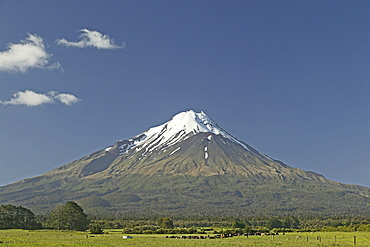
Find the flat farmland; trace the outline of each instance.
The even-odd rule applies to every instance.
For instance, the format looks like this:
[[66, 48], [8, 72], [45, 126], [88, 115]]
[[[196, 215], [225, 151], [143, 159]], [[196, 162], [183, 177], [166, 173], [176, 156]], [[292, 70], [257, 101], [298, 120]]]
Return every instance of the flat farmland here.
[[[181, 237], [182, 235], [135, 234], [130, 235], [133, 239], [123, 239], [123, 235], [120, 230], [113, 229], [111, 230], [105, 230], [106, 234], [98, 235], [93, 235], [86, 232], [61, 231], [53, 230], [36, 230], [32, 231], [26, 230], [0, 230], [0, 247], [4, 246], [90, 246], [149, 246], [153, 247], [174, 246], [184, 247], [191, 246], [210, 246], [214, 247], [231, 246], [262, 246], [260, 247], [273, 246], [295, 247], [304, 246], [357, 246], [370, 246], [370, 232], [325, 232], [303, 233], [289, 233], [272, 236], [251, 236], [247, 237], [243, 236], [217, 239], [188, 239], [166, 238], [166, 236], [176, 236]], [[187, 237], [192, 235], [183, 235]]]

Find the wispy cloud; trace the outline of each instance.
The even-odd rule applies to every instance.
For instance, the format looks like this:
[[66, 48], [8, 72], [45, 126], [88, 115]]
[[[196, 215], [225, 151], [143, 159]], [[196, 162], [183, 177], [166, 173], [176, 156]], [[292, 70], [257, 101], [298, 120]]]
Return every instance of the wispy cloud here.
[[80, 99], [75, 96], [71, 94], [65, 93], [60, 93], [53, 91], [48, 92], [50, 93], [45, 94], [39, 93], [29, 90], [25, 90], [24, 92], [20, 91], [14, 94], [12, 99], [8, 101], [0, 101], [1, 104], [6, 105], [18, 105], [33, 106], [37, 106], [45, 104], [50, 104], [55, 103], [55, 100], [59, 100], [62, 103], [66, 105], [71, 105], [80, 101], [82, 101]]
[[81, 48], [90, 47], [94, 47], [100, 49], [119, 49], [124, 48], [125, 44], [121, 46], [120, 46], [114, 43], [116, 42], [106, 34], [103, 34], [97, 31], [88, 30], [87, 28], [79, 30], [81, 33], [80, 37], [79, 35], [80, 40], [76, 42], [71, 41], [67, 41], [67, 40], [63, 38], [56, 41], [58, 45], [62, 45], [76, 47]]
[[47, 53], [45, 47], [43, 39], [39, 36], [34, 34], [28, 34], [28, 37], [16, 44], [10, 43], [5, 51], [0, 52], [0, 71], [11, 72], [20, 72], [24, 73], [30, 69], [36, 68], [49, 69], [57, 69], [62, 67], [58, 62], [51, 64], [50, 65], [49, 60], [52, 55]]
[[71, 105], [80, 101], [81, 101], [80, 99], [75, 96], [71, 94], [65, 93], [56, 93], [52, 92], [54, 93], [53, 96], [54, 98], [67, 105]]

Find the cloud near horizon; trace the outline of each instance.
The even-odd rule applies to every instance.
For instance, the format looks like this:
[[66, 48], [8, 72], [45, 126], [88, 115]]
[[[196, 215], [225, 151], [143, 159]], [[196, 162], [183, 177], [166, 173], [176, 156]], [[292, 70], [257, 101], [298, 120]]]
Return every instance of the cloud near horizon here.
[[14, 94], [12, 99], [8, 101], [2, 102], [4, 101], [0, 101], [1, 104], [6, 105], [18, 105], [33, 106], [37, 106], [45, 104], [51, 104], [56, 102], [53, 100], [58, 100], [62, 103], [69, 106], [82, 100], [80, 99], [75, 96], [71, 94], [65, 93], [60, 93], [53, 91], [48, 92], [50, 93], [44, 94], [35, 92], [31, 90], [25, 90], [24, 92], [20, 91]]
[[47, 53], [46, 50], [43, 39], [37, 35], [28, 33], [28, 37], [16, 44], [10, 43], [5, 51], [0, 51], [0, 71], [11, 72], [20, 72], [22, 73], [26, 72], [30, 69], [36, 68], [47, 69], [57, 69], [61, 68], [59, 61], [50, 65], [49, 60], [52, 55]]
[[94, 47], [98, 49], [111, 49], [109, 50], [117, 49], [121, 49], [125, 47], [125, 46], [124, 42], [122, 46], [119, 46], [115, 44], [114, 39], [110, 38], [107, 34], [103, 34], [97, 31], [89, 30], [85, 28], [78, 31], [82, 33], [79, 37], [80, 41], [77, 42], [69, 41], [63, 38], [56, 41], [57, 45], [63, 45], [69, 47], [69, 46], [81, 48], [90, 47]]

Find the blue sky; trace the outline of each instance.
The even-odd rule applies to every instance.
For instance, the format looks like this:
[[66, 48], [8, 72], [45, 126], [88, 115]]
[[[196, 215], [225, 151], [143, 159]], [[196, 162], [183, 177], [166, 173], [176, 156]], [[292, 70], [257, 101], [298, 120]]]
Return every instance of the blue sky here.
[[0, 185], [39, 175], [83, 156], [111, 145], [118, 140], [130, 138], [153, 126], [161, 124], [179, 112], [191, 109], [204, 112], [230, 133], [262, 152], [291, 166], [320, 173], [335, 181], [370, 186], [370, 103], [369, 97], [370, 89], [370, 1], [305, 1], [301, 0], [273, 1], [202, 1], [133, 1], [4, 1], [0, 1]]

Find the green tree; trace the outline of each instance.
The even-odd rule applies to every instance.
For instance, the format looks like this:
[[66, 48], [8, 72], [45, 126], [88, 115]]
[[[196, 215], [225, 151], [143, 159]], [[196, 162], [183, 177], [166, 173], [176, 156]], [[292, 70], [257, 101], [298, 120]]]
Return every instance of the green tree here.
[[281, 221], [275, 218], [273, 218], [269, 219], [266, 223], [266, 227], [270, 230], [274, 228], [282, 228], [282, 226], [283, 226]]
[[282, 227], [287, 228], [298, 228], [300, 223], [298, 219], [297, 218], [292, 216], [292, 217], [285, 218], [282, 223]]
[[173, 221], [173, 220], [168, 217], [163, 217], [165, 218], [158, 218], [157, 221], [157, 225], [162, 228], [165, 229], [170, 229], [174, 228]]
[[291, 228], [291, 225], [292, 223], [290, 218], [285, 218], [282, 222], [282, 227], [285, 228]]
[[340, 221], [331, 221], [329, 224], [329, 226], [334, 227], [343, 226], [344, 224]]
[[76, 203], [72, 201], [70, 201], [66, 203], [65, 207], [66, 223], [67, 229], [72, 230], [78, 230], [76, 231], [86, 230], [88, 227], [90, 222], [87, 217], [87, 216], [83, 211], [82, 207], [80, 206]]
[[232, 223], [232, 228], [245, 228], [246, 225], [244, 224], [246, 223], [235, 221]]
[[92, 226], [90, 230], [90, 233], [95, 234], [102, 234], [104, 233], [102, 228], [99, 224], [96, 224], [92, 225]]
[[64, 205], [59, 204], [52, 210], [50, 215], [48, 221], [51, 227], [52, 227], [55, 229], [60, 230], [65, 228], [65, 224], [64, 209]]
[[245, 226], [244, 231], [244, 232], [248, 233], [251, 232], [252, 228], [249, 226]]
[[0, 205], [0, 229], [32, 229], [41, 228], [41, 224], [36, 222], [35, 216], [32, 211], [28, 209], [21, 206], [7, 205]]
[[49, 218], [50, 225], [56, 229], [62, 229], [75, 230], [79, 231], [86, 230], [88, 227], [90, 222], [87, 217], [82, 208], [76, 203], [72, 201], [68, 201], [65, 205], [58, 205], [55, 209], [51, 211], [51, 214]]

